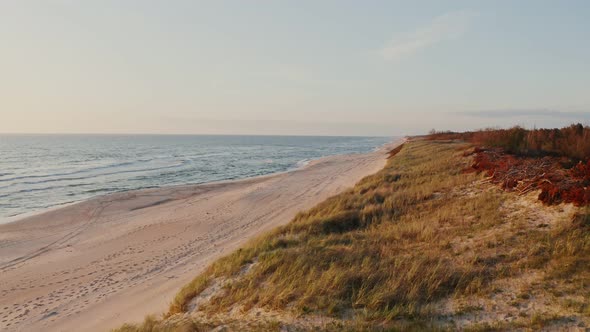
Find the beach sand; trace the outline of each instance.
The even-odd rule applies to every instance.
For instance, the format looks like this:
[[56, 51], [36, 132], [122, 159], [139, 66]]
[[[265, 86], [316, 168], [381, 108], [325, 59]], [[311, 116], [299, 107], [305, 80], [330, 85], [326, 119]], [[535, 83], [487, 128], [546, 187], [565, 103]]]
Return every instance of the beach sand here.
[[376, 152], [326, 157], [295, 171], [237, 181], [133, 191], [102, 196], [0, 226], [0, 331], [107, 331], [125, 322], [138, 322], [146, 315], [163, 313], [176, 292], [214, 260], [238, 248], [248, 240], [266, 231], [289, 222], [296, 213], [346, 189], [365, 176], [380, 170], [385, 164], [388, 150], [400, 143], [396, 142]]

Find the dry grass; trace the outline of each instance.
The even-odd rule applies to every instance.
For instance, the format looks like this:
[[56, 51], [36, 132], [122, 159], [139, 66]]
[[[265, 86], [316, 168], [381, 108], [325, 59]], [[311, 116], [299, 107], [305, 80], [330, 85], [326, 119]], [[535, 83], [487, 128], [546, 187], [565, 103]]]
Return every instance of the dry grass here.
[[122, 332], [149, 332], [153, 331], [164, 332], [194, 332], [209, 331], [210, 328], [192, 321], [187, 321], [182, 323], [178, 323], [173, 325], [169, 325], [160, 320], [159, 320], [152, 316], [147, 316], [141, 324], [137, 325], [130, 324], [126, 324], [116, 330]]
[[[361, 330], [388, 329], [443, 329], [460, 327], [472, 330], [493, 330], [524, 327], [537, 328], [558, 322], [566, 315], [580, 317], [576, 322], [589, 318], [590, 292], [590, 226], [588, 214], [547, 227], [533, 227], [526, 215], [515, 213], [511, 194], [475, 185], [478, 176], [461, 172], [471, 163], [462, 153], [468, 146], [460, 143], [429, 141], [415, 141], [408, 144], [379, 172], [360, 181], [353, 189], [329, 199], [308, 211], [301, 213], [289, 224], [261, 237], [242, 249], [216, 262], [178, 293], [170, 308], [168, 322], [155, 320], [140, 326], [126, 326], [119, 331], [167, 331], [171, 318], [182, 316], [191, 300], [210, 285], [212, 280], [222, 277], [229, 280], [220, 293], [199, 309], [202, 318], [223, 315], [238, 308], [243, 314], [258, 308], [288, 314], [293, 317], [328, 316], [341, 321], [340, 329]], [[501, 292], [503, 297], [520, 290], [500, 289], [503, 281], [526, 276], [537, 271], [544, 277], [527, 286], [534, 297], [514, 299], [529, 302], [548, 292], [564, 292], [553, 297], [562, 299], [563, 305], [553, 313], [528, 315], [512, 320], [501, 320], [497, 314], [484, 324], [476, 318], [494, 310], [490, 306], [476, 304], [478, 299], [491, 298]], [[187, 330], [198, 331], [200, 320], [191, 316]], [[247, 274], [239, 274], [243, 267], [256, 260]], [[576, 292], [584, 296], [565, 301]], [[451, 310], [444, 310], [444, 303], [450, 303]]]

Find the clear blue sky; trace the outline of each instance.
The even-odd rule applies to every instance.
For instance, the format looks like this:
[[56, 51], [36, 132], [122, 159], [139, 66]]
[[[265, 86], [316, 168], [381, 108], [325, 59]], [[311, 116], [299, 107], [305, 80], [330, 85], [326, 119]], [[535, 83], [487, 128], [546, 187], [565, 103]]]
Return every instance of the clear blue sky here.
[[464, 129], [519, 124], [527, 126], [560, 126], [575, 122], [590, 123], [590, 1], [195, 1], [25, 1], [0, 2], [0, 132], [183, 133], [370, 135], [389, 135], [419, 133], [432, 129]]

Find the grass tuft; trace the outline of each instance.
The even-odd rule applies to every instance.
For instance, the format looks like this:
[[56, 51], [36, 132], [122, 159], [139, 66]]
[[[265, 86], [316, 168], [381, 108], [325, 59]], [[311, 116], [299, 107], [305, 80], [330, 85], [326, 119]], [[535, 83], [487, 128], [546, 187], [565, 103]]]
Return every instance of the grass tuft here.
[[[177, 294], [166, 317], [173, 317], [186, 311], [191, 300], [205, 289], [218, 277], [226, 281], [223, 291], [199, 309], [210, 317], [228, 312], [239, 306], [244, 311], [254, 308], [286, 313], [298, 317], [314, 315], [327, 316], [347, 323], [338, 330], [366, 330], [445, 329], [454, 327], [441, 322], [440, 304], [454, 299], [485, 298], [504, 295], [507, 291], [499, 288], [499, 282], [508, 278], [516, 278], [535, 271], [545, 275], [542, 286], [555, 285], [564, 291], [590, 295], [590, 236], [588, 211], [549, 229], [536, 227], [529, 228], [526, 216], [513, 214], [505, 209], [513, 198], [509, 193], [478, 188], [474, 184], [481, 179], [477, 174], [461, 172], [472, 162], [465, 154], [469, 144], [447, 141], [412, 141], [396, 151], [383, 170], [360, 181], [354, 188], [328, 199], [309, 210], [298, 214], [292, 222], [250, 242], [247, 246], [217, 261]], [[536, 328], [559, 320], [559, 315], [550, 318], [533, 316], [518, 326]], [[490, 309], [479, 305], [467, 304], [457, 309], [455, 316], [474, 315]], [[119, 331], [164, 331], [150, 328], [159, 324], [157, 320], [146, 320], [141, 327], [125, 326]], [[485, 331], [507, 329], [507, 324], [487, 324], [468, 325], [467, 330]], [[569, 305], [583, 314], [589, 311], [589, 301], [581, 300]], [[520, 301], [533, 301], [532, 297], [514, 295]], [[538, 286], [534, 294], [545, 291]], [[244, 273], [246, 264], [251, 267]], [[569, 286], [563, 286], [564, 279]]]

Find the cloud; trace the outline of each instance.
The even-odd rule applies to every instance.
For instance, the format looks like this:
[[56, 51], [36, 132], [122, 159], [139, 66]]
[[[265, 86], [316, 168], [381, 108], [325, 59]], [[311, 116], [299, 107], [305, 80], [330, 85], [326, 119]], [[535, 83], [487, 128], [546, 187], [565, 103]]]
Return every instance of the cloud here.
[[454, 112], [454, 114], [472, 117], [485, 118], [505, 118], [528, 117], [564, 118], [573, 119], [590, 119], [590, 112], [561, 111], [545, 109], [531, 109], [529, 110], [486, 110], [476, 111]]
[[471, 23], [476, 14], [474, 11], [460, 11], [450, 12], [434, 18], [427, 25], [410, 32], [405, 33], [391, 40], [381, 49], [377, 52], [386, 60], [391, 61], [396, 61], [412, 55], [424, 49], [444, 41], [458, 38], [464, 33]]

